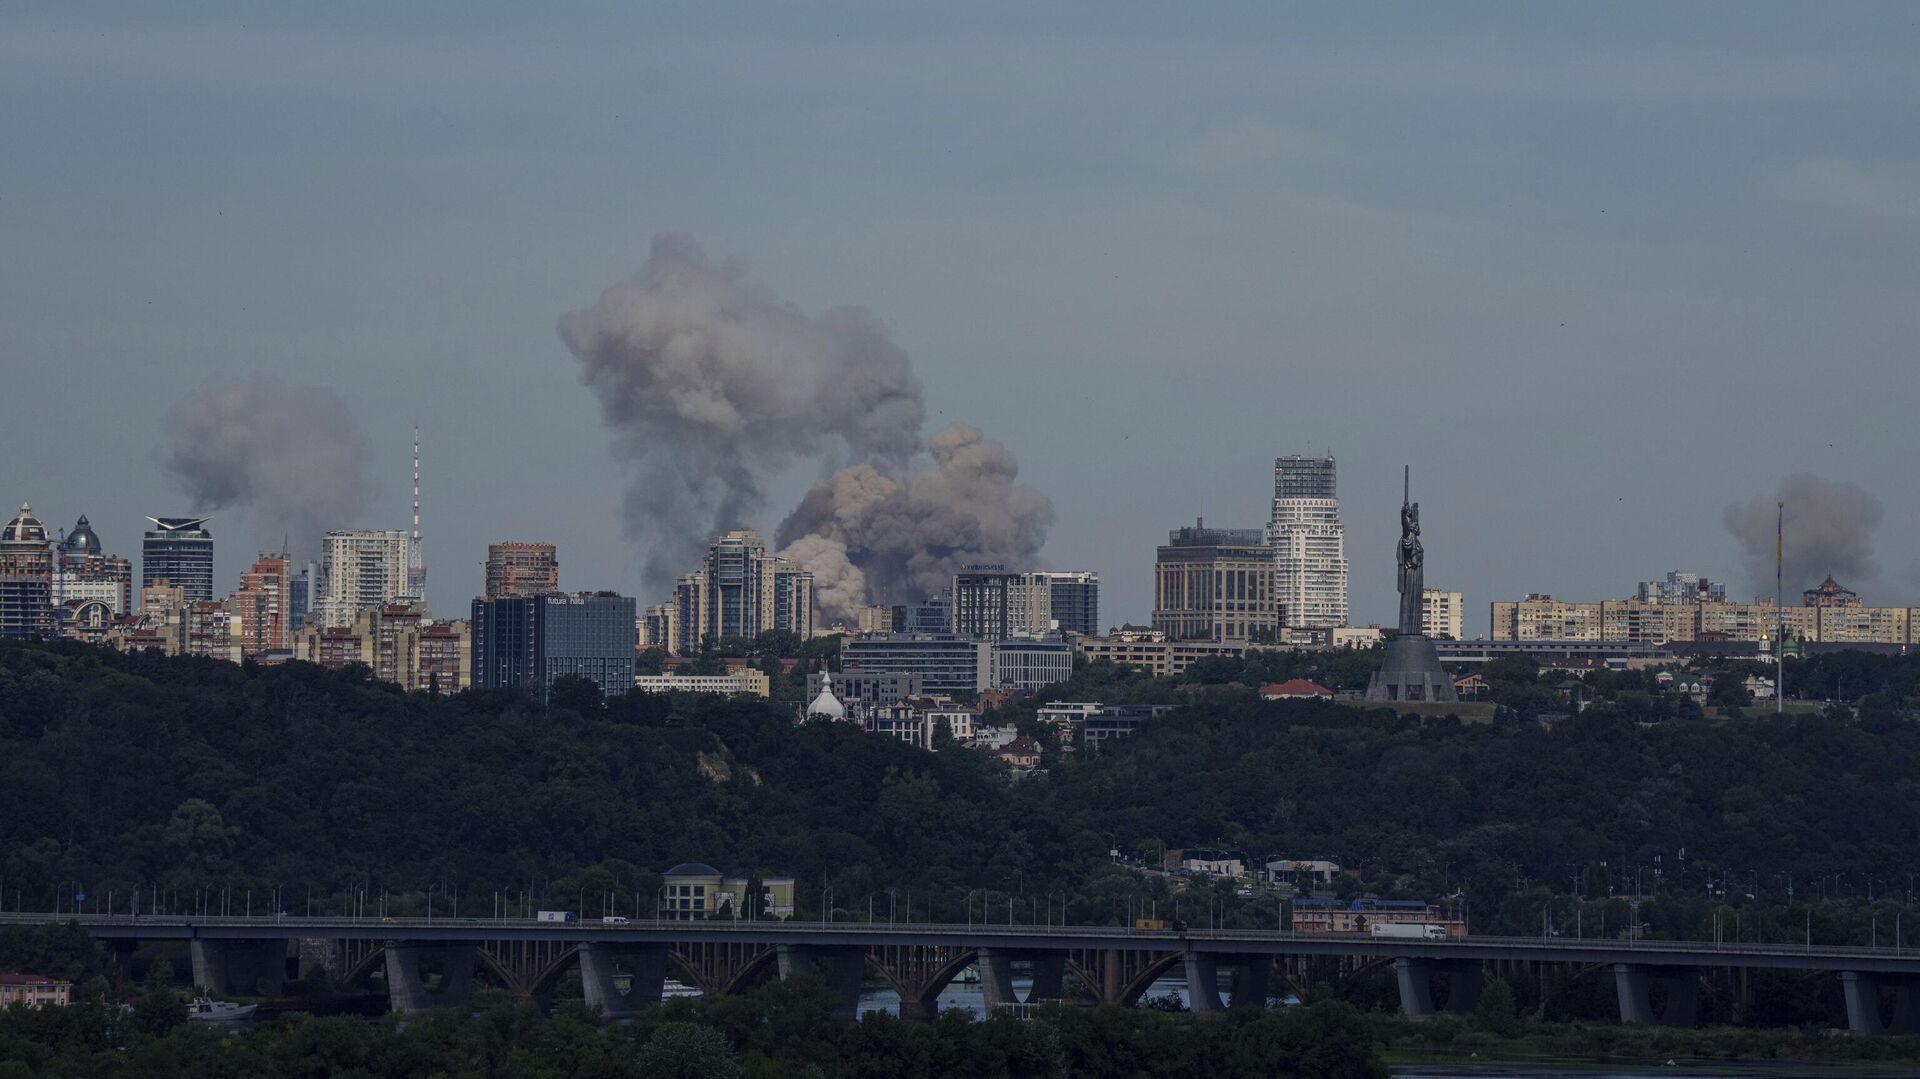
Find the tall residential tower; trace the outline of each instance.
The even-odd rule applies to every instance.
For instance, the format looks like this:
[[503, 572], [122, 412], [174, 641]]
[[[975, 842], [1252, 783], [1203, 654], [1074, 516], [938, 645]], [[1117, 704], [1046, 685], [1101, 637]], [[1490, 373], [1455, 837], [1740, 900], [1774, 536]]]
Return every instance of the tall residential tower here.
[[1348, 624], [1348, 566], [1336, 492], [1336, 470], [1334, 457], [1283, 456], [1276, 459], [1272, 515], [1266, 539], [1276, 554], [1275, 581], [1284, 626], [1323, 628]]

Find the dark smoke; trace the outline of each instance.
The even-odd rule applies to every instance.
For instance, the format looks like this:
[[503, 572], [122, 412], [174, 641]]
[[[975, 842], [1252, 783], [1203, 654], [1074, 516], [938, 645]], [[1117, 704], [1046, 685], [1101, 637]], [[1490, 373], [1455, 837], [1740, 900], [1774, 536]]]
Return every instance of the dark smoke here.
[[1727, 506], [1722, 518], [1726, 527], [1741, 543], [1742, 569], [1757, 594], [1771, 594], [1775, 577], [1776, 505], [1785, 504], [1783, 573], [1785, 591], [1790, 595], [1814, 586], [1828, 574], [1853, 587], [1876, 580], [1879, 570], [1874, 555], [1872, 533], [1883, 517], [1883, 506], [1875, 496], [1852, 484], [1801, 473], [1783, 478], [1776, 495]]
[[165, 465], [202, 513], [237, 508], [248, 511], [262, 540], [290, 537], [297, 553], [315, 551], [323, 531], [356, 526], [379, 490], [369, 474], [370, 446], [342, 398], [325, 389], [289, 386], [270, 376], [253, 376], [234, 383], [212, 383], [168, 409], [165, 419], [168, 442]]
[[934, 470], [915, 476], [926, 412], [919, 380], [877, 319], [862, 308], [836, 308], [813, 318], [777, 300], [735, 266], [716, 266], [688, 236], [661, 235], [636, 281], [608, 289], [593, 306], [561, 317], [559, 334], [583, 366], [583, 381], [596, 392], [620, 453], [637, 471], [625, 500], [626, 530], [645, 544], [644, 583], [656, 596], [696, 565], [712, 535], [743, 526], [766, 505], [768, 480], [799, 460], [846, 465], [815, 488], [778, 532], [785, 551], [814, 571], [820, 606], [833, 619], [868, 601], [904, 598], [937, 575], [935, 567], [994, 558], [1026, 562], [1036, 555], [1053, 513], [1045, 497], [1011, 483], [1018, 468], [1004, 448], [969, 428], [950, 428], [932, 439]]

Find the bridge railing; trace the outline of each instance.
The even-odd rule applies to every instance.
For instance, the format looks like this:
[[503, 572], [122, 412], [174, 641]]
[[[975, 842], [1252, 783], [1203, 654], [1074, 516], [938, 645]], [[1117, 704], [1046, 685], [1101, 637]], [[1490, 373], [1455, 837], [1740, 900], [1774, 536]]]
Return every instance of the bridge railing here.
[[1531, 950], [1604, 952], [1625, 957], [1638, 954], [1718, 954], [1748, 957], [1782, 956], [1893, 957], [1920, 956], [1920, 951], [1896, 942], [1882, 946], [1568, 937], [1483, 935], [1438, 939], [1408, 938], [1280, 930], [1226, 929], [1148, 930], [1129, 926], [900, 922], [853, 922], [636, 919], [618, 923], [589, 920], [558, 922], [519, 918], [295, 916], [205, 916], [0, 912], [0, 924], [62, 924], [75, 921], [87, 927], [259, 928], [279, 926], [295, 937], [301, 928], [326, 929], [355, 928], [398, 931], [417, 928], [456, 929], [550, 932], [557, 936], [682, 933], [690, 935], [756, 937], [774, 933], [897, 938], [903, 943], [924, 941], [928, 936], [959, 936], [1001, 941], [1009, 937], [1108, 942], [1120, 939], [1178, 947], [1184, 941], [1261, 944], [1302, 943], [1324, 948], [1331, 942], [1354, 946], [1357, 952], [1454, 952]]

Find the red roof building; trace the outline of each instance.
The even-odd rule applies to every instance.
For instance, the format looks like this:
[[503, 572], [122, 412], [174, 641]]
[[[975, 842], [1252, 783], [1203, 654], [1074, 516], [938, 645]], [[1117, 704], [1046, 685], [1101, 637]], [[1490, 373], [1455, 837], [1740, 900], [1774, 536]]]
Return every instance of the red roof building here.
[[1316, 683], [1303, 679], [1295, 678], [1282, 683], [1265, 685], [1260, 688], [1260, 696], [1265, 700], [1308, 698], [1329, 698], [1333, 696], [1332, 691]]

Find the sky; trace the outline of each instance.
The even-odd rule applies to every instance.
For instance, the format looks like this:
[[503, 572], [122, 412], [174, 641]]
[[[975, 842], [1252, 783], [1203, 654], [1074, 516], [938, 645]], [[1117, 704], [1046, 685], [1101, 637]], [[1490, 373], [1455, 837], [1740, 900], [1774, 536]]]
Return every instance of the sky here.
[[[0, 18], [0, 362], [8, 446], [0, 496], [64, 527], [85, 512], [109, 549], [136, 557], [143, 516], [187, 513], [193, 500], [167, 467], [168, 410], [185, 396], [263, 376], [336, 393], [364, 434], [377, 491], [354, 527], [406, 527], [412, 426], [423, 432], [428, 596], [439, 614], [464, 611], [491, 539], [557, 542], [563, 587], [638, 591], [645, 551], [621, 513], [633, 473], [555, 323], [640, 272], [654, 235], [685, 232], [802, 313], [855, 304], [873, 312], [923, 384], [929, 430], [962, 419], [1003, 443], [1057, 514], [1043, 551], [1051, 567], [1100, 572], [1105, 622], [1148, 618], [1154, 548], [1178, 524], [1264, 525], [1276, 454], [1332, 452], [1338, 459], [1356, 623], [1391, 621], [1401, 465], [1412, 464], [1431, 585], [1465, 592], [1469, 635], [1486, 632], [1486, 602], [1536, 592], [1599, 600], [1677, 568], [1756, 590], [1722, 514], [1802, 472], [1863, 488], [1884, 508], [1858, 588], [1869, 603], [1920, 605], [1920, 513], [1911, 479], [1920, 333], [1920, 8], [1899, 4], [742, 4], [99, 4], [17, 1]], [[222, 587], [279, 534], [238, 507], [215, 515]], [[803, 458], [783, 468], [757, 526], [768, 532], [834, 462]], [[286, 439], [327, 443], [295, 419]]]

